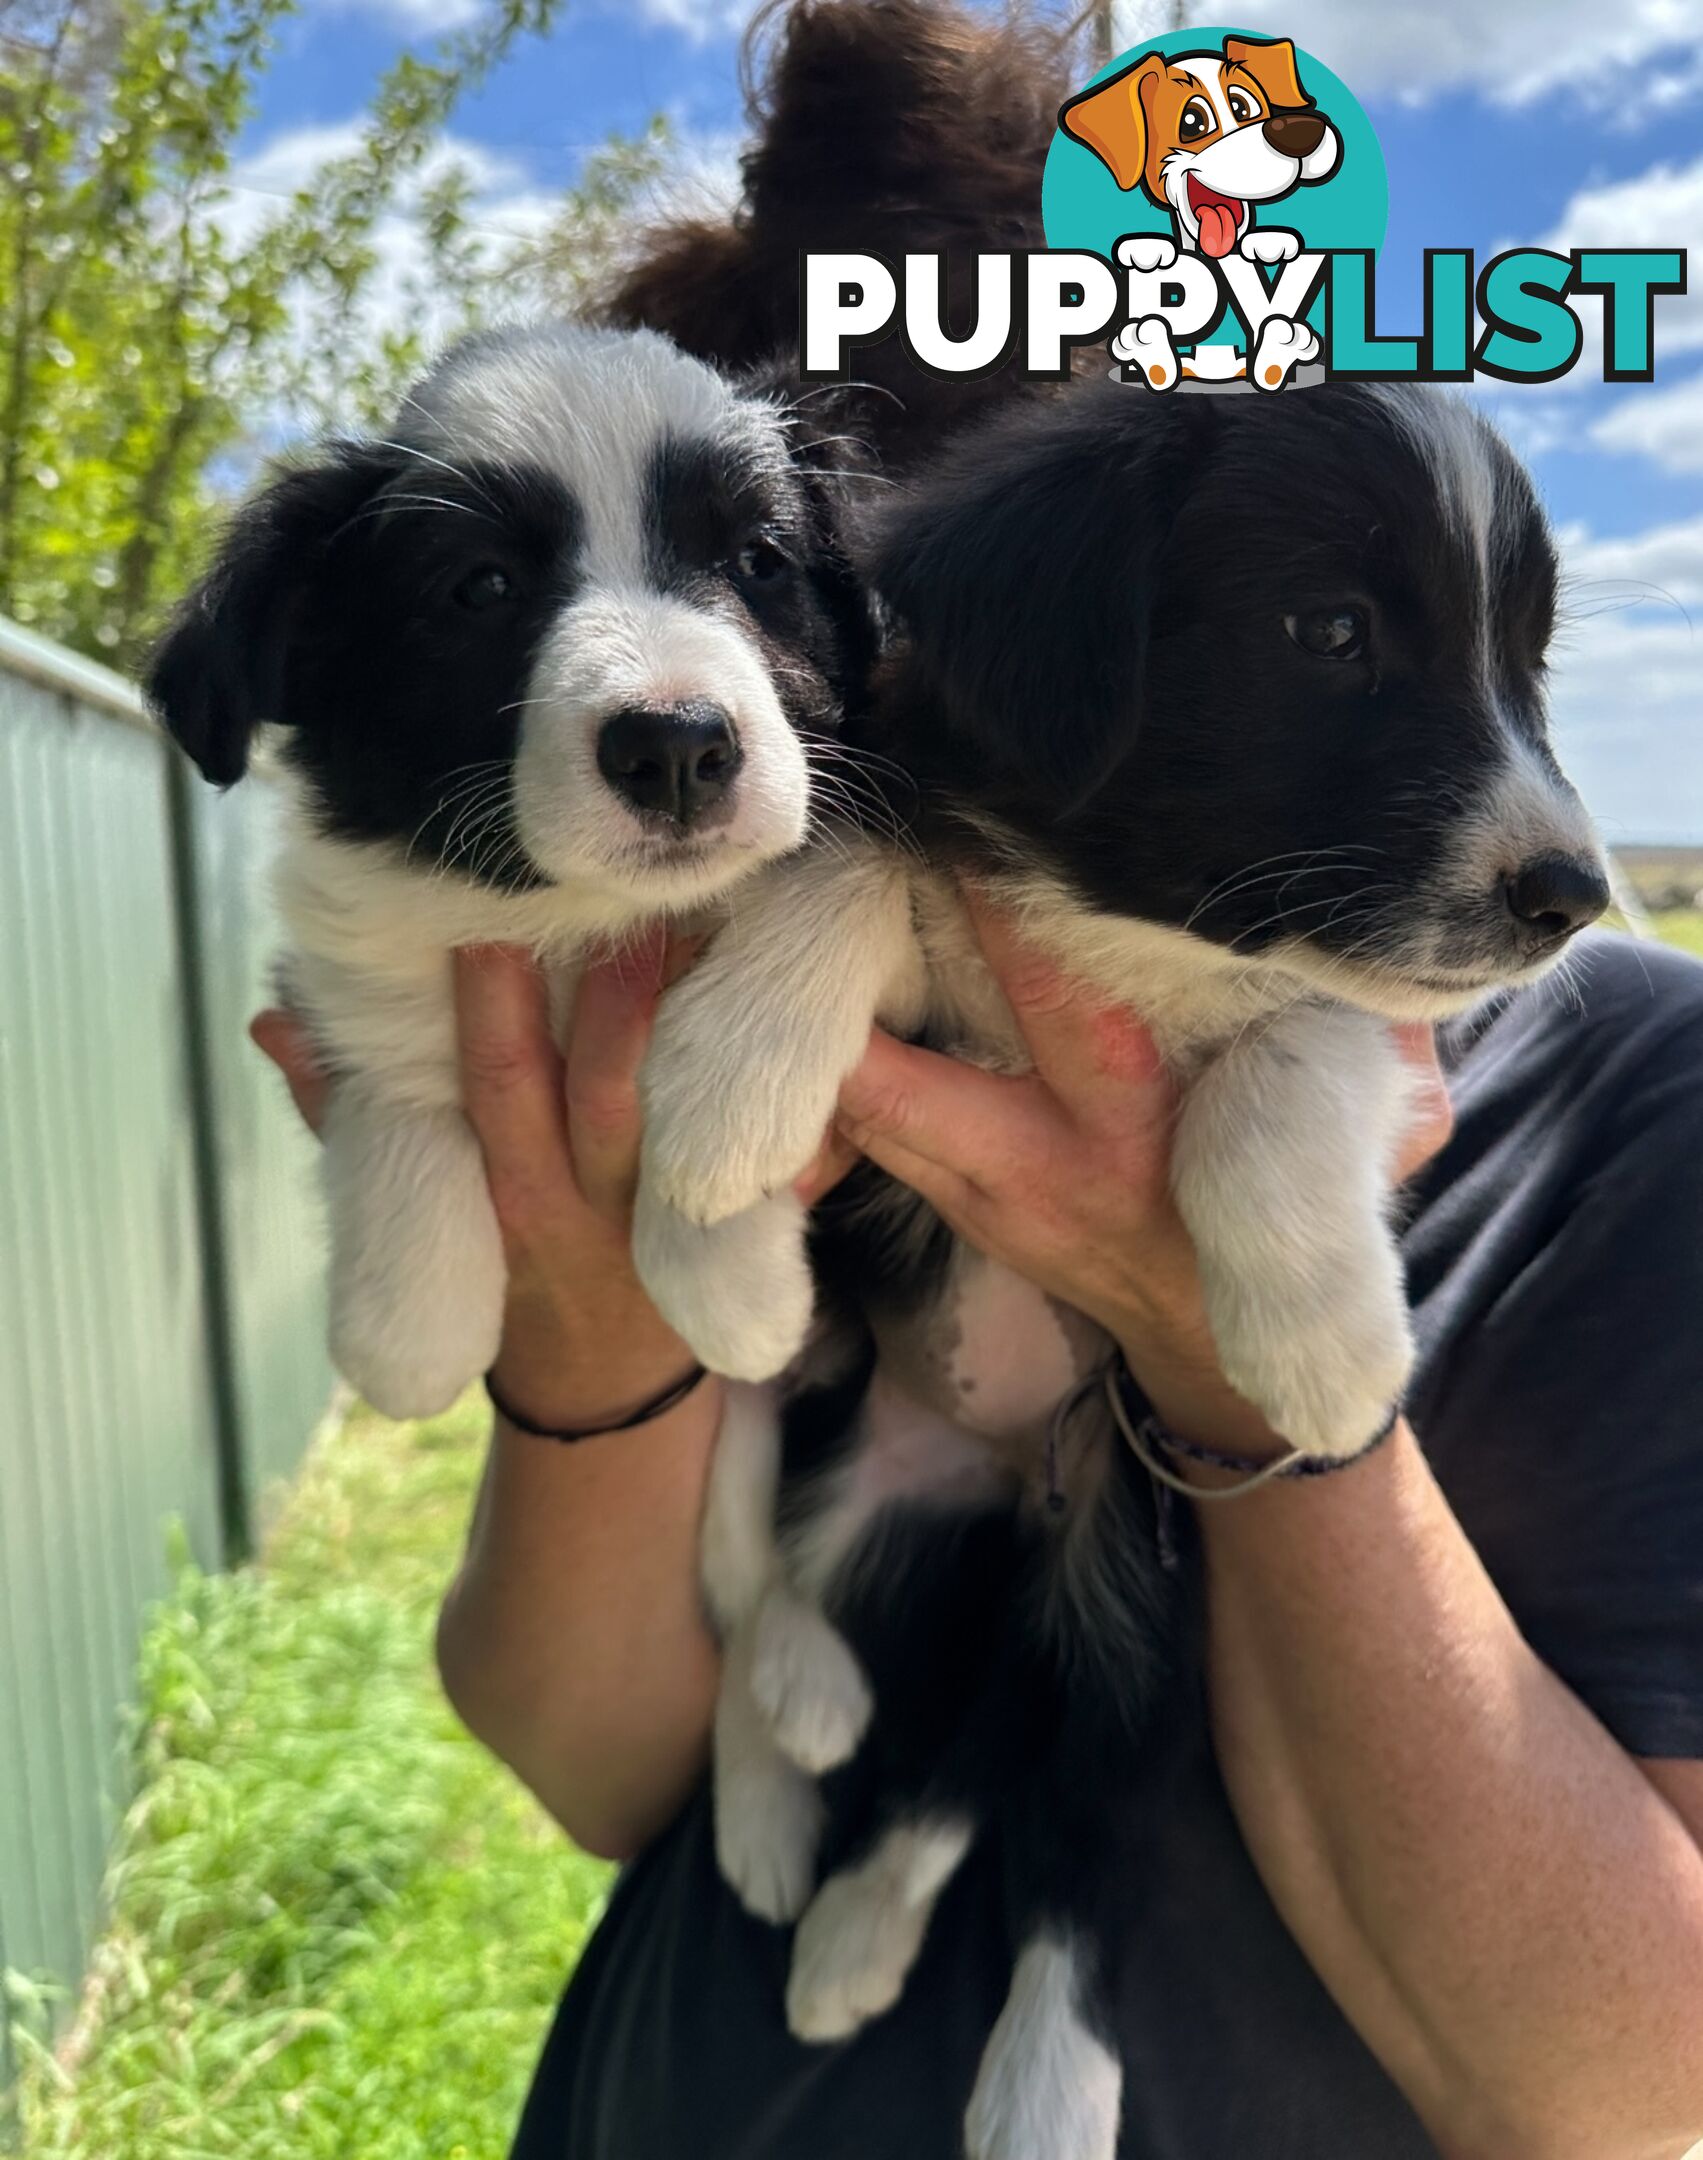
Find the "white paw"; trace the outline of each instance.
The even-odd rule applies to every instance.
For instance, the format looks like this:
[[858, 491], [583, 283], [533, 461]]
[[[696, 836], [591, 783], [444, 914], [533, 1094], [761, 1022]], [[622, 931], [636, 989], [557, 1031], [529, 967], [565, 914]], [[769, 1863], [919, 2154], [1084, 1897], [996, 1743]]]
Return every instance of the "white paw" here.
[[1234, 1389], [1261, 1410], [1272, 1428], [1308, 1457], [1338, 1458], [1355, 1453], [1374, 1436], [1405, 1389], [1413, 1364], [1413, 1340], [1398, 1265], [1391, 1247], [1381, 1241], [1354, 1265], [1304, 1283], [1256, 1283], [1226, 1279], [1211, 1266], [1202, 1270], [1208, 1313], [1224, 1374]]
[[329, 1347], [333, 1365], [360, 1397], [386, 1417], [399, 1420], [432, 1417], [452, 1407], [466, 1389], [489, 1369], [496, 1357], [501, 1331], [501, 1306], [481, 1325], [477, 1314], [462, 1314], [452, 1334], [414, 1334], [414, 1315], [392, 1316], [390, 1324], [367, 1329], [371, 1314], [336, 1314], [330, 1328]]
[[1249, 370], [1250, 377], [1256, 388], [1268, 392], [1280, 389], [1297, 367], [1316, 358], [1320, 348], [1317, 336], [1305, 322], [1292, 322], [1274, 315], [1263, 326]]
[[780, 1749], [801, 1768], [817, 1776], [848, 1761], [861, 1743], [874, 1707], [866, 1676], [849, 1645], [820, 1610], [780, 1584], [767, 1593], [755, 1620], [750, 1684], [752, 1694]]
[[1243, 235], [1238, 251], [1246, 260], [1267, 265], [1278, 265], [1294, 259], [1300, 252], [1300, 238], [1294, 231], [1277, 228], [1256, 228]]
[[805, 1343], [814, 1313], [814, 1285], [807, 1252], [805, 1209], [790, 1195], [772, 1198], [708, 1228], [689, 1223], [642, 1182], [633, 1214], [633, 1252], [636, 1271], [659, 1311], [709, 1370], [741, 1381], [760, 1382], [785, 1370]]
[[776, 1750], [747, 1691], [749, 1644], [727, 1646], [714, 1735], [714, 1818], [719, 1870], [748, 1912], [776, 1925], [793, 1922], [810, 1901], [825, 1810], [813, 1781]]
[[1113, 339], [1111, 349], [1114, 358], [1137, 370], [1148, 386], [1156, 390], [1165, 390], [1174, 386], [1179, 376], [1178, 361], [1168, 325], [1161, 316], [1152, 315], [1125, 326]]
[[798, 2038], [816, 2043], [843, 2039], [896, 2003], [918, 1954], [940, 1892], [969, 1849], [973, 1833], [966, 1821], [944, 1820], [900, 1824], [886, 1833], [866, 1860], [829, 1880], [813, 1899], [797, 1930], [786, 1998], [788, 2025]]
[[1122, 2064], [1084, 2024], [1079, 2013], [1073, 1957], [1066, 1946], [1042, 1939], [1029, 1944], [1019, 1959], [1008, 1998], [985, 2049], [964, 2125], [967, 2160], [1116, 2160], [1121, 2109]]
[[396, 1113], [340, 1090], [327, 1114], [324, 1171], [331, 1242], [329, 1341], [332, 1360], [352, 1386], [376, 1409], [395, 1418], [424, 1417], [446, 1410], [492, 1364], [498, 1349], [506, 1290], [506, 1263], [479, 1148], [460, 1112]]
[[1173, 237], [1159, 234], [1127, 235], [1117, 243], [1116, 258], [1120, 265], [1144, 273], [1156, 272], [1172, 267], [1178, 259], [1178, 250]]
[[[813, 1071], [792, 1042], [775, 1043], [766, 1058], [761, 1045], [739, 1045], [733, 1033], [739, 1014], [728, 1015], [725, 993], [718, 1004], [693, 997], [700, 985], [690, 976], [665, 998], [640, 1082], [645, 1116], [641, 1174], [662, 1199], [696, 1224], [714, 1224], [790, 1187], [815, 1158], [830, 1119], [840, 1076], [839, 1070]], [[730, 1047], [742, 1048], [745, 1062], [729, 1068]]]

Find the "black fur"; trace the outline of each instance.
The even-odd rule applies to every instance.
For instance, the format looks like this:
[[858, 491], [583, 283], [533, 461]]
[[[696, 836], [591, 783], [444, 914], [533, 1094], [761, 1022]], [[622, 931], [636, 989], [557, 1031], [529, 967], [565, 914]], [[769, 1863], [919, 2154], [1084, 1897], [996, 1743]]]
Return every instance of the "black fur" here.
[[[260, 725], [282, 726], [281, 754], [305, 779], [321, 829], [344, 840], [396, 842], [419, 865], [452, 867], [492, 887], [524, 891], [545, 881], [520, 841], [507, 788], [475, 788], [474, 775], [513, 766], [538, 648], [577, 586], [585, 516], [567, 484], [541, 468], [469, 457], [449, 461], [387, 444], [341, 442], [275, 478], [235, 516], [211, 572], [183, 604], [155, 654], [145, 683], [150, 703], [208, 780], [223, 786], [242, 778]], [[803, 424], [791, 432], [792, 455], [765, 462], [723, 442], [661, 438], [653, 458], [646, 507], [656, 585], [746, 622], [771, 664], [778, 697], [801, 733], [830, 732], [867, 673], [875, 637], [868, 602], [838, 535], [847, 451]], [[771, 573], [747, 578], [736, 569], [744, 540], [760, 532], [778, 543]], [[750, 386], [763, 402], [785, 403], [788, 384], [768, 371]]]

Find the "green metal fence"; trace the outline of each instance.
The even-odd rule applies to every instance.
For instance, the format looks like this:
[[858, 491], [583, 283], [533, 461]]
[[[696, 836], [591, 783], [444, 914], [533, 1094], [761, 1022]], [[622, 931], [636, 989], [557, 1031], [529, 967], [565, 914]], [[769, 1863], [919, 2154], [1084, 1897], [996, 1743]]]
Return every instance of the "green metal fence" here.
[[[190, 779], [123, 680], [0, 621], [0, 1969], [74, 1982], [98, 1920], [105, 1850], [122, 1794], [121, 1731], [143, 1609], [166, 1585], [167, 1524], [179, 1520], [202, 1564], [215, 1565], [245, 1550], [266, 1485], [292, 1469], [327, 1397], [320, 1237], [309, 1143], [243, 1032], [263, 994], [271, 940], [263, 880], [278, 801], [264, 781], [219, 798]], [[0, 2089], [10, 2080], [0, 2008]]]

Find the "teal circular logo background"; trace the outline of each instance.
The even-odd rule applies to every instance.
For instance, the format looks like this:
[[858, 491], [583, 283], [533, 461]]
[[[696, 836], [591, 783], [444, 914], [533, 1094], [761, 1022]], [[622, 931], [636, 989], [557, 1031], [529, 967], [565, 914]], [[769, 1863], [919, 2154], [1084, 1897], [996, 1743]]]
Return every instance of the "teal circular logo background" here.
[[[1302, 186], [1255, 211], [1254, 228], [1277, 226], [1298, 232], [1307, 250], [1381, 249], [1388, 216], [1388, 181], [1381, 148], [1367, 116], [1340, 78], [1298, 45], [1295, 58], [1302, 87], [1341, 137], [1342, 155], [1334, 172], [1322, 183]], [[1086, 146], [1055, 130], [1044, 173], [1042, 203], [1044, 230], [1050, 248], [1089, 250], [1113, 260], [1116, 241], [1131, 233], [1173, 233], [1170, 211], [1152, 203], [1140, 186], [1122, 192], [1108, 167]], [[1169, 57], [1198, 52], [1221, 53], [1227, 35], [1269, 41], [1269, 33], [1229, 27], [1199, 27], [1163, 35], [1132, 47], [1092, 76], [1084, 89], [1100, 83], [1152, 52]]]

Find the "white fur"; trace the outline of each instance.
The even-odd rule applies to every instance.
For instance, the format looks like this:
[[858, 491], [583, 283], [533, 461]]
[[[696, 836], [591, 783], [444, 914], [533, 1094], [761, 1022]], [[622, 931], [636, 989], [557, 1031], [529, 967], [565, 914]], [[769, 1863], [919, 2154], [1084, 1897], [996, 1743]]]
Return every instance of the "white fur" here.
[[788, 2023], [795, 2036], [814, 2043], [843, 2039], [896, 2002], [920, 1950], [938, 1898], [971, 1846], [974, 1826], [960, 1817], [908, 1821], [888, 1829], [865, 1861], [834, 1876], [813, 1898], [797, 1930], [786, 1998]]
[[719, 1870], [749, 1912], [776, 1925], [794, 1921], [810, 1899], [825, 1810], [814, 1779], [782, 1753], [759, 1710], [750, 1687], [753, 1631], [747, 1624], [723, 1642], [723, 1673], [717, 1701], [713, 1743], [713, 1810]]
[[[472, 1135], [461, 1118], [450, 960], [455, 947], [496, 941], [528, 948], [547, 968], [559, 1027], [585, 947], [670, 914], [687, 924], [755, 867], [797, 846], [805, 831], [808, 769], [754, 638], [648, 584], [645, 521], [647, 463], [666, 436], [729, 438], [778, 463], [786, 457], [781, 421], [661, 338], [559, 325], [495, 333], [459, 346], [404, 404], [396, 444], [431, 467], [478, 457], [547, 466], [571, 488], [585, 520], [577, 589], [544, 639], [530, 677], [512, 778], [516, 826], [533, 862], [556, 881], [548, 890], [508, 894], [412, 859], [404, 846], [326, 837], [304, 802], [291, 815], [278, 875], [290, 990], [336, 1080], [324, 1163], [332, 1238], [332, 1345], [344, 1375], [381, 1410], [408, 1416], [444, 1409], [494, 1356], [505, 1284], [503, 1258]], [[727, 821], [700, 841], [673, 843], [651, 831], [606, 785], [596, 767], [596, 733], [615, 710], [708, 697], [731, 714], [744, 754]], [[809, 1290], [790, 1232], [769, 1243], [792, 1294], [775, 1305], [789, 1338], [807, 1323]]]
[[1075, 1948], [1067, 1942], [1040, 1935], [1025, 1947], [1015, 1969], [1011, 1990], [987, 2046], [966, 2116], [966, 2160], [1115, 2160], [1121, 2111], [1122, 2071], [1118, 2057], [1082, 2023]]
[[[1173, 1163], [1177, 1197], [1200, 1252], [1208, 1305], [1231, 1379], [1295, 1447], [1324, 1456], [1353, 1451], [1375, 1431], [1405, 1383], [1412, 1352], [1393, 1237], [1385, 1219], [1387, 1179], [1407, 1108], [1402, 1070], [1380, 1018], [1440, 1016], [1482, 994], [1494, 976], [1452, 989], [1337, 961], [1298, 942], [1250, 959], [1187, 932], [1087, 911], [1052, 880], [1012, 878], [1001, 893], [1067, 971], [1143, 1017], [1185, 1090]], [[1010, 1015], [994, 1021], [968, 926], [946, 881], [877, 845], [856, 843], [779, 868], [744, 902], [707, 963], [667, 999], [644, 1083], [654, 1123], [646, 1165], [674, 1201], [717, 1214], [758, 1201], [802, 1168], [875, 1016], [913, 1026], [924, 1009], [970, 1054], [1012, 1059]], [[1573, 848], [1588, 831], [1570, 789], [1535, 760], [1513, 752], [1513, 777], [1486, 810], [1505, 846]], [[782, 1369], [800, 1345], [780, 1343], [769, 1312], [752, 1307], [737, 1370]], [[705, 1339], [702, 1309], [657, 1276], [652, 1290], [689, 1342]], [[725, 1343], [726, 1284], [717, 1291], [719, 1340]]]
[[802, 1769], [818, 1776], [851, 1759], [865, 1734], [874, 1708], [869, 1685], [852, 1650], [818, 1607], [777, 1580], [763, 1600], [754, 1623], [750, 1687], [755, 1702], [781, 1750]]

